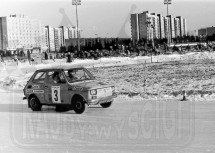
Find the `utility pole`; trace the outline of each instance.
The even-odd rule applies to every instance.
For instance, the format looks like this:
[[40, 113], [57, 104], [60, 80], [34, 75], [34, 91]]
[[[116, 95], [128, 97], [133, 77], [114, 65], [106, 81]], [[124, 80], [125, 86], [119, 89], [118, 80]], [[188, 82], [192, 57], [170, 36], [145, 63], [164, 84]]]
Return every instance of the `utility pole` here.
[[168, 25], [167, 30], [168, 28], [167, 33], [167, 37], [169, 47], [170, 45], [170, 41], [171, 43], [170, 36], [170, 31], [171, 27], [170, 29], [171, 24], [170, 26], [171, 22], [168, 20], [169, 12], [169, 5], [172, 4], [172, 0], [164, 0], [164, 5], [167, 5], [167, 24], [168, 22], [167, 27]]
[[71, 4], [76, 6], [76, 16], [77, 30], [77, 51], [80, 52], [80, 47], [79, 34], [79, 26], [78, 13], [78, 5], [81, 5], [81, 0], [74, 0], [71, 2], [73, 3]]

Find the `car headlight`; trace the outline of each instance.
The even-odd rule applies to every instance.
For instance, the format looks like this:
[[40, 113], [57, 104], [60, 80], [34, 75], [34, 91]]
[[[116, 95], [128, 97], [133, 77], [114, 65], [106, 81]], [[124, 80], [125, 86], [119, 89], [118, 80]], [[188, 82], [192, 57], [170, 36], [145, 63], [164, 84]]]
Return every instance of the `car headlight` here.
[[95, 89], [91, 90], [90, 89], [90, 94], [93, 95], [97, 95], [97, 90]]

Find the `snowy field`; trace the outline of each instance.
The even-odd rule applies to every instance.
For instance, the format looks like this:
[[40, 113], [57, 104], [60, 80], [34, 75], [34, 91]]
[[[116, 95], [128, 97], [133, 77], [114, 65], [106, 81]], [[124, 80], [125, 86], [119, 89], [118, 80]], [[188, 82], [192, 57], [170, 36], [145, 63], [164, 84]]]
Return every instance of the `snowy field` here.
[[[84, 152], [88, 153], [103, 152], [159, 152], [168, 153], [175, 152], [179, 153], [190, 152], [194, 153], [211, 152], [215, 152], [215, 148], [214, 144], [215, 140], [215, 105], [214, 101], [215, 53], [203, 52], [205, 53], [190, 53], [183, 55], [163, 55], [152, 57], [153, 64], [150, 57], [136, 57], [132, 58], [126, 57], [105, 58], [97, 60], [75, 60], [72, 65], [76, 64], [88, 67], [93, 74], [100, 80], [115, 84], [117, 88], [118, 95], [111, 108], [105, 109], [98, 107], [89, 108], [84, 114], [78, 115], [71, 111], [60, 113], [56, 113], [53, 107], [43, 107], [42, 112], [32, 112], [27, 106], [27, 101], [22, 100], [23, 95], [22, 90], [26, 82], [35, 70], [46, 67], [50, 67], [58, 65], [67, 65], [64, 60], [51, 61], [38, 65], [31, 66], [27, 63], [18, 63], [11, 62], [0, 64], [0, 120], [1, 124], [0, 129], [0, 153], [14, 152], [19, 153], [24, 152], [28, 153], [39, 152], [49, 153], [56, 152]], [[188, 97], [188, 101], [180, 101], [183, 89], [187, 92]]]
[[114, 84], [117, 88], [118, 95], [122, 95], [133, 98], [152, 99], [156, 100], [159, 99], [180, 99], [182, 95], [182, 91], [186, 91], [188, 97], [192, 100], [213, 100], [215, 97], [214, 93], [215, 91], [215, 53], [211, 52], [198, 52], [194, 53], [189, 53], [182, 55], [177, 54], [169, 55], [162, 55], [150, 57], [143, 57], [141, 56], [132, 58], [128, 57], [120, 57], [104, 58], [97, 60], [82, 60], [76, 59], [73, 63], [67, 64], [63, 58], [63, 60], [49, 61], [45, 61], [45, 63], [37, 65], [29, 65], [29, 63], [18, 63], [13, 62], [9, 63], [0, 63], [0, 86], [6, 89], [18, 91], [21, 91], [28, 80], [35, 70], [46, 67], [52, 67], [62, 65], [81, 65], [87, 67], [97, 78], [97, 79], [105, 82]]

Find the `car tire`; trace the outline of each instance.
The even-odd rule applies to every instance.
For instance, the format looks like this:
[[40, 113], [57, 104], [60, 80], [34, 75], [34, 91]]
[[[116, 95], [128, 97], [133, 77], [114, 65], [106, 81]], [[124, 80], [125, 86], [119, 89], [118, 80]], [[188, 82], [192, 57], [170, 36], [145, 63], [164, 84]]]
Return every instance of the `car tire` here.
[[29, 101], [29, 107], [34, 111], [41, 111], [42, 106], [38, 98], [34, 96], [30, 98]]
[[110, 102], [100, 104], [103, 108], [107, 108], [111, 106], [112, 105], [112, 101]]
[[86, 105], [84, 101], [80, 99], [76, 99], [76, 100], [73, 105], [73, 110], [78, 114], [82, 114], [85, 110], [87, 106]]

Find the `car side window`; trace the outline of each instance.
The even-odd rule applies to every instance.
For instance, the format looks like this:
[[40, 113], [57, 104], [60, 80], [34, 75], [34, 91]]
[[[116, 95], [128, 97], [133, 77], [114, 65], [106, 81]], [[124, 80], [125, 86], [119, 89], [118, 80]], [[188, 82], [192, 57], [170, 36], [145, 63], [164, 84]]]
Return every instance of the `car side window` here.
[[66, 80], [62, 72], [56, 71], [52, 71], [48, 72], [48, 81], [51, 83], [57, 84], [61, 84], [66, 83]]
[[47, 78], [50, 83], [52, 80], [53, 75], [54, 71], [50, 71], [49, 73], [48, 71]]
[[34, 83], [44, 83], [45, 81], [46, 76], [46, 72], [38, 72], [35, 76], [33, 80]]

